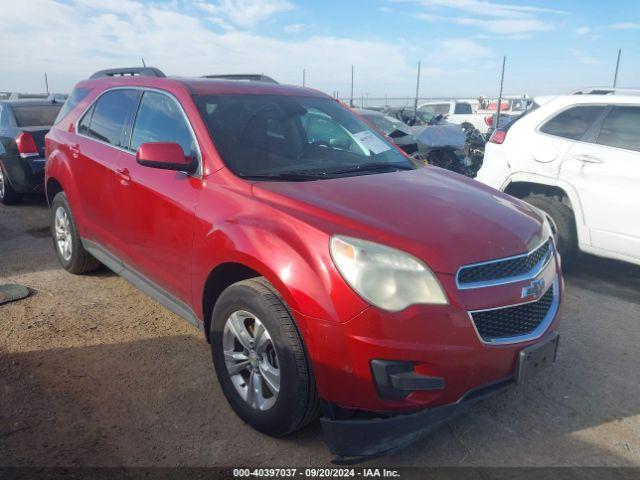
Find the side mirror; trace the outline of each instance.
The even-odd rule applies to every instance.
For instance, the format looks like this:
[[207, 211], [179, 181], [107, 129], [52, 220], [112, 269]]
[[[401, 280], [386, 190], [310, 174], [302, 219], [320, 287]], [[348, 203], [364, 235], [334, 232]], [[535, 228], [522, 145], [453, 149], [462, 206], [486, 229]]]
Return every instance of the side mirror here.
[[186, 172], [190, 174], [195, 172], [197, 167], [196, 161], [192, 158], [185, 156], [182, 148], [179, 144], [171, 142], [151, 142], [140, 145], [136, 153], [136, 161], [141, 165], [153, 168]]

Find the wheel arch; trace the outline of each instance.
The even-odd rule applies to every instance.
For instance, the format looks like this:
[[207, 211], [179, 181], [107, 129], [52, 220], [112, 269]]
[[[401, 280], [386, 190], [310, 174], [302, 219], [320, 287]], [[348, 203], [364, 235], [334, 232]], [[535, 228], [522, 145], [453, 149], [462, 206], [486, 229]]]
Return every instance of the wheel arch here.
[[570, 184], [559, 179], [532, 174], [516, 173], [508, 178], [501, 187], [502, 191], [515, 197], [520, 199], [532, 194], [536, 194], [557, 197], [568, 207], [573, 211], [576, 222], [576, 226], [579, 245], [590, 245], [589, 231], [584, 218], [583, 210], [578, 193]]

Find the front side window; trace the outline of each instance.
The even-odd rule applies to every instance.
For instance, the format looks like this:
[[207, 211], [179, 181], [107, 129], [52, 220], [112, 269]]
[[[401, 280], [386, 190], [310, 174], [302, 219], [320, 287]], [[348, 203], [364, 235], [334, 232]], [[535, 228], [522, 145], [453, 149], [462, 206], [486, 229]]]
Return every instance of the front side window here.
[[416, 168], [414, 164], [403, 155], [381, 135], [375, 132], [361, 119], [332, 99], [275, 95], [216, 95], [196, 97], [196, 102], [213, 140], [223, 159], [232, 171], [241, 176], [276, 176], [284, 174], [300, 174], [317, 175], [322, 178], [368, 172], [372, 169], [378, 171]]
[[53, 125], [56, 118], [61, 108], [60, 104], [53, 104], [51, 105], [28, 105], [22, 106], [14, 105], [13, 110], [14, 116], [18, 127], [30, 127], [49, 126]]
[[177, 102], [168, 96], [157, 92], [147, 91], [143, 95], [136, 117], [131, 140], [131, 150], [136, 151], [141, 144], [152, 142], [173, 142], [179, 144], [183, 149], [185, 156], [195, 158], [197, 154], [196, 142]]
[[540, 127], [540, 131], [552, 135], [574, 140], [580, 140], [598, 117], [604, 110], [605, 106], [577, 106], [568, 109], [560, 113], [544, 124]]
[[604, 120], [596, 143], [609, 146], [630, 150], [640, 151], [640, 107], [636, 106], [616, 106], [609, 112]]
[[[88, 121], [86, 133], [87, 135], [112, 145], [121, 147], [127, 144], [124, 138], [124, 127], [129, 122], [137, 103], [138, 95], [138, 91], [134, 90], [119, 89], [108, 91], [102, 95], [94, 106], [85, 115], [78, 126], [82, 127], [84, 123]], [[87, 119], [88, 115], [92, 118]]]

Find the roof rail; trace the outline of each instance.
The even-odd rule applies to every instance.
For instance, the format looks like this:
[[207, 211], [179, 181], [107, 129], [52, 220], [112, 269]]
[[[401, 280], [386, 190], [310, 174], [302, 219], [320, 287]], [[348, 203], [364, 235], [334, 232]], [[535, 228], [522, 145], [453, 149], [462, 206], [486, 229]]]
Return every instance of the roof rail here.
[[640, 88], [629, 88], [607, 87], [589, 87], [576, 90], [569, 93], [572, 95], [640, 95]]
[[152, 67], [132, 67], [130, 68], [119, 68], [107, 69], [96, 72], [89, 78], [92, 79], [108, 77], [129, 76], [146, 76], [163, 78], [167, 76], [159, 69]]
[[280, 83], [268, 76], [261, 74], [219, 74], [217, 75], [204, 75], [203, 78], [214, 79], [225, 79], [230, 80], [251, 81], [270, 83], [276, 84]]

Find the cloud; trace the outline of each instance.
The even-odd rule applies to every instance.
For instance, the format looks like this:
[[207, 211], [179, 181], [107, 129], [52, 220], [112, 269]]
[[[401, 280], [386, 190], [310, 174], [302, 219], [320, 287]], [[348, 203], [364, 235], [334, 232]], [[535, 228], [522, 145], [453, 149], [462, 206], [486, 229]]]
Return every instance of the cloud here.
[[585, 35], [589, 34], [591, 30], [589, 27], [583, 26], [581, 27], [580, 27], [575, 30], [576, 34], [581, 35]]
[[620, 23], [615, 23], [607, 26], [606, 28], [621, 30], [631, 30], [640, 29], [640, 23], [626, 22], [618, 22]]
[[285, 33], [292, 34], [298, 33], [302, 31], [307, 27], [306, 25], [301, 23], [296, 23], [298, 24], [291, 24], [285, 25], [283, 29]]
[[565, 11], [549, 8], [498, 3], [482, 0], [389, 0], [395, 3], [413, 3], [423, 10], [415, 16], [425, 21], [436, 22], [446, 22], [460, 25], [471, 26], [498, 35], [526, 35], [531, 33], [552, 30], [555, 24], [546, 17], [569, 14]]
[[217, 31], [199, 14], [201, 10], [189, 1], [178, 2], [146, 3], [141, 0], [126, 0], [127, 14], [117, 13], [107, 0], [96, 5], [90, 0], [24, 0], [3, 6], [3, 74], [0, 78], [0, 90], [14, 90], [41, 89], [42, 72], [47, 72], [53, 89], [67, 91], [78, 81], [101, 69], [122, 66], [139, 65], [142, 56], [147, 64], [158, 67], [170, 75], [194, 76], [207, 74], [245, 72], [263, 72], [285, 83], [300, 83], [302, 69], [306, 67], [310, 86], [330, 92], [338, 88], [343, 94], [349, 90], [351, 64], [356, 66], [356, 91], [366, 88], [371, 93], [403, 94], [411, 91], [415, 73], [414, 57], [407, 63], [408, 51], [404, 43], [354, 39], [335, 36], [309, 36], [295, 41], [238, 29]]
[[[219, 0], [215, 5], [204, 0], [196, 0], [193, 5], [197, 8], [210, 15], [213, 16], [214, 22], [219, 22], [219, 17], [223, 17], [236, 25], [246, 27], [252, 27], [270, 18], [279, 13], [289, 11], [294, 9], [294, 5], [286, 0]], [[132, 0], [116, 0], [119, 1], [134, 1]]]
[[595, 66], [600, 65], [603, 63], [600, 59], [587, 55], [582, 52], [578, 50], [572, 49], [568, 49], [569, 53], [576, 58], [581, 62], [586, 65]]

